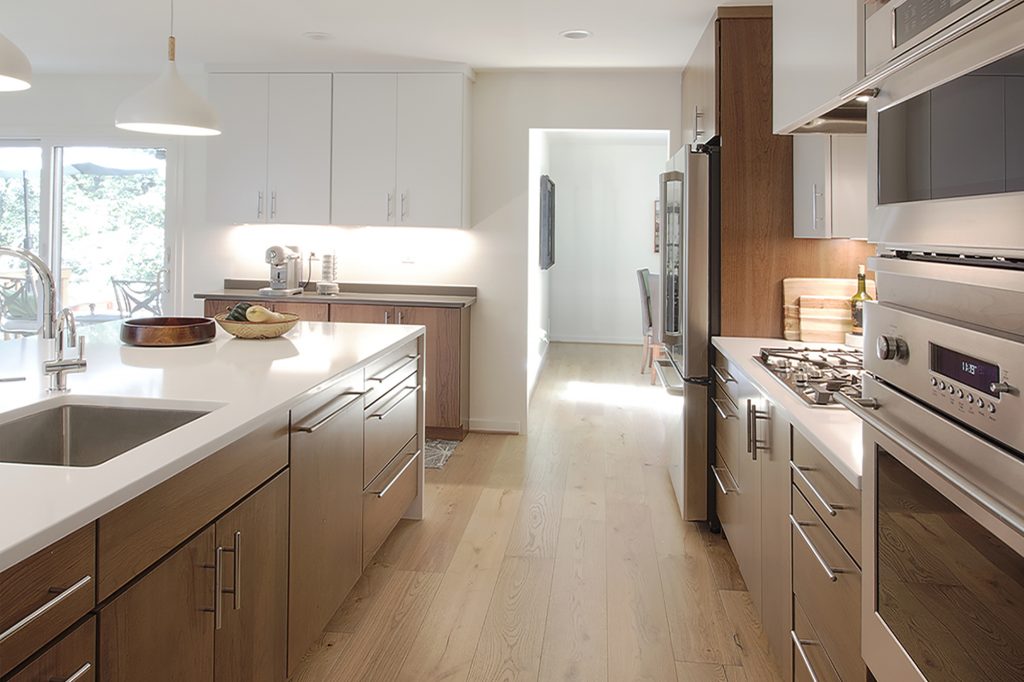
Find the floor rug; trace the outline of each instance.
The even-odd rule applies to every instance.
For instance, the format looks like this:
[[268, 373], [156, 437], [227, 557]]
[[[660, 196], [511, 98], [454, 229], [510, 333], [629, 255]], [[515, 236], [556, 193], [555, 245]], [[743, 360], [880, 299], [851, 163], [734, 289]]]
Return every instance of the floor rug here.
[[432, 469], [442, 469], [459, 444], [459, 441], [455, 441], [435, 439], [426, 440], [424, 467]]

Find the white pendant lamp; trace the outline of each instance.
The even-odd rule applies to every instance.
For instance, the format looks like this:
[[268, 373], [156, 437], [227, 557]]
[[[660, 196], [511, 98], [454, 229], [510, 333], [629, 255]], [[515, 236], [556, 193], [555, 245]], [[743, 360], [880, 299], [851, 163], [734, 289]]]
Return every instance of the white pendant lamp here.
[[32, 72], [30, 63], [27, 57], [17, 46], [4, 36], [0, 34], [0, 91], [18, 91], [30, 89]]
[[173, 28], [174, 9], [173, 0], [171, 6], [171, 34], [168, 40], [168, 62], [159, 78], [144, 89], [124, 100], [118, 108], [115, 117], [115, 126], [121, 129], [138, 132], [166, 135], [193, 136], [211, 136], [221, 134], [218, 115], [207, 102], [187, 85], [178, 73], [175, 60], [175, 40]]

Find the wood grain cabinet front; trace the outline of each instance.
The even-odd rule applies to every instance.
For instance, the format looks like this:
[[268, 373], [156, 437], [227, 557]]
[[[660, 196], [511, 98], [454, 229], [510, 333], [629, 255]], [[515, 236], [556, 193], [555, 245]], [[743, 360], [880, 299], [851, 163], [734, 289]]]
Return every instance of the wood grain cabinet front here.
[[89, 524], [0, 574], [0, 675], [6, 674], [87, 613], [95, 603], [96, 579], [95, 524]]
[[96, 651], [96, 617], [91, 617], [58, 639], [37, 657], [8, 678], [4, 678], [5, 682], [94, 682], [97, 678]]
[[365, 421], [363, 430], [365, 439], [363, 481], [367, 487], [397, 455], [406, 443], [416, 435], [420, 402], [420, 392], [419, 377], [414, 363], [410, 368], [412, 372], [386, 394], [366, 408], [364, 415]]
[[419, 493], [421, 452], [418, 437], [411, 440], [399, 453], [392, 462], [370, 485], [363, 493], [363, 545], [362, 564], [365, 568], [410, 506]]

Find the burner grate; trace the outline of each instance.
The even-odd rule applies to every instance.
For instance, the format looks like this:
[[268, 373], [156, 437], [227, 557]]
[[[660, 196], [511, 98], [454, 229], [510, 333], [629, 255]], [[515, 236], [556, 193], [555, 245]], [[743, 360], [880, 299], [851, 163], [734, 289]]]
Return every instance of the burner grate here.
[[862, 351], [822, 347], [763, 347], [755, 358], [779, 380], [808, 404], [815, 407], [841, 407], [833, 395], [840, 392], [851, 396], [859, 396], [861, 392], [861, 377], [863, 370], [863, 356]]

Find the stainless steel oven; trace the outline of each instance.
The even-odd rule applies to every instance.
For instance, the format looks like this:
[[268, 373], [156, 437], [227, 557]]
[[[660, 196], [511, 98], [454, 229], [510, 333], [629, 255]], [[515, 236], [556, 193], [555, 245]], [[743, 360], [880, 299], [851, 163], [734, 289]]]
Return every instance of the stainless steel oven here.
[[955, 22], [976, 22], [954, 40], [928, 42], [930, 50], [905, 67], [892, 71], [876, 82], [864, 81], [877, 87], [877, 94], [868, 105], [868, 166], [874, 181], [869, 183], [870, 235], [885, 250], [909, 250], [951, 254], [1024, 258], [1024, 228], [1019, 217], [1024, 214], [1024, 3], [993, 0], [987, 3], [911, 0], [889, 3], [875, 14], [914, 10], [918, 12], [953, 10], [945, 18]]
[[[1020, 309], [1024, 303], [1024, 272], [946, 264], [927, 264], [931, 277], [922, 277], [919, 264], [890, 258], [875, 258], [881, 302], [869, 304], [865, 322], [865, 373], [862, 399], [839, 398], [864, 421], [862, 656], [878, 682], [921, 680], [936, 682], [1024, 679], [1024, 399], [1024, 336], [1005, 327], [1017, 318], [1000, 314], [1004, 306]], [[960, 301], [990, 301], [988, 306], [978, 303], [972, 320], [946, 315], [963, 303], [934, 306], [934, 310], [922, 311], [934, 301], [926, 293], [941, 276], [960, 287]]]

